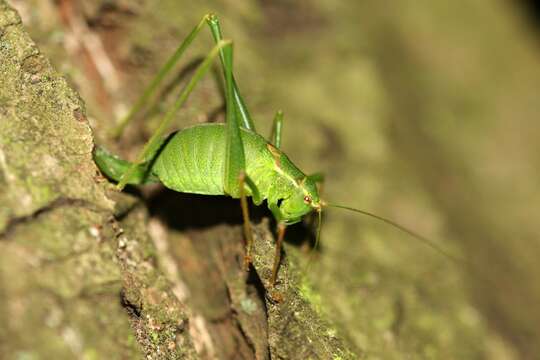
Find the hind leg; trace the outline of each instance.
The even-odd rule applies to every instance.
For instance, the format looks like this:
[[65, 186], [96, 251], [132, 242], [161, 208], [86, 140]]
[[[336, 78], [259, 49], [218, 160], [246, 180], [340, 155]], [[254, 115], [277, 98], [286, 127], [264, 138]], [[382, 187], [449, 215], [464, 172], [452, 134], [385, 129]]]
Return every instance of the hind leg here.
[[163, 135], [173, 121], [177, 111], [182, 107], [196, 85], [208, 70], [214, 60], [219, 54], [222, 49], [232, 46], [230, 41], [219, 41], [208, 54], [203, 61], [197, 68], [193, 76], [171, 108], [166, 112], [157, 129], [153, 134], [149, 141], [145, 145], [133, 164], [124, 174], [121, 178], [117, 186], [117, 190], [122, 190], [125, 186], [139, 165], [144, 162], [152, 159], [157, 151], [162, 140]]

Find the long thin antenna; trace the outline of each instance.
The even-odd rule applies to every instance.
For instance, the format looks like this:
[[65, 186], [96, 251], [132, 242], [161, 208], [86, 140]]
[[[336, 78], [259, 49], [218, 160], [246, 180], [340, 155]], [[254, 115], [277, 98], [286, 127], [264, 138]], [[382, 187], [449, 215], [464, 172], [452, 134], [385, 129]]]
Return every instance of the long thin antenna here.
[[320, 209], [317, 211], [318, 215], [318, 222], [316, 240], [314, 246], [314, 250], [317, 250], [320, 242], [321, 233], [322, 219], [322, 210]]
[[305, 267], [305, 271], [303, 272], [307, 273], [313, 261], [320, 242], [321, 235], [322, 217], [322, 210], [318, 208], [317, 214], [318, 212], [318, 220], [316, 238], [315, 243], [313, 247], [310, 251], [308, 261]]
[[437, 245], [431, 240], [391, 220], [367, 211], [354, 208], [347, 206], [336, 204], [332, 204], [326, 203], [325, 206], [343, 209], [358, 213], [376, 219], [385, 223], [393, 227], [398, 229], [423, 243], [437, 252], [457, 263], [463, 264], [464, 263], [469, 263], [465, 259], [450, 253]]

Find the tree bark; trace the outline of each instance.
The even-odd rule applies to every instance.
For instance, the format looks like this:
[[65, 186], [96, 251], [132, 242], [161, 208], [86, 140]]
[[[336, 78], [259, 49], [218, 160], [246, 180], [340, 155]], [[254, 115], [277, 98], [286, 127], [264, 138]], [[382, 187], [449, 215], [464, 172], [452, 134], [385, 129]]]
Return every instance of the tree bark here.
[[[540, 296], [537, 219], [539, 214], [538, 163], [540, 128], [538, 118], [539, 79], [537, 33], [516, 2], [452, 0], [391, 3], [374, 0], [339, 2], [324, 0], [296, 1], [64, 0], [13, 0], [40, 52], [22, 27], [18, 15], [2, 1], [0, 20], [0, 312], [0, 357], [97, 358], [348, 358], [356, 356], [369, 358], [504, 359], [536, 358], [539, 351]], [[205, 28], [156, 97], [156, 105], [143, 111], [120, 141], [109, 141], [108, 134], [120, 114], [132, 104], [179, 43], [208, 10], [221, 17], [225, 37], [234, 40], [235, 76], [261, 133], [266, 134], [276, 109], [285, 110], [283, 149], [305, 173], [325, 171], [324, 200], [362, 208], [394, 220], [434, 240], [438, 246], [465, 259], [454, 263], [413, 239], [373, 220], [331, 208], [324, 212], [321, 248], [307, 272], [301, 245], [314, 240], [310, 224], [289, 228], [277, 289], [269, 291], [268, 277], [273, 256], [270, 213], [253, 206], [257, 255], [250, 273], [242, 271], [243, 246], [239, 205], [230, 199], [179, 194], [153, 186], [116, 193], [98, 172], [90, 157], [94, 141], [130, 159], [137, 153], [201, 56], [207, 54], [213, 41]], [[223, 119], [223, 99], [215, 80], [207, 75], [178, 114], [176, 128]]]
[[[56, 72], [25, 31], [17, 12], [0, 0], [0, 204], [0, 353], [4, 359], [138, 358], [157, 359], [228, 358], [262, 359], [277, 358], [353, 358], [352, 354], [327, 323], [314, 310], [302, 290], [302, 281], [285, 260], [280, 270], [280, 284], [273, 290], [283, 300], [278, 302], [268, 292], [273, 242], [268, 223], [263, 221], [255, 227], [255, 266], [248, 272], [241, 270], [244, 248], [239, 225], [207, 225], [183, 234], [178, 231], [167, 234], [159, 220], [149, 222], [148, 213], [138, 197], [115, 193], [91, 160], [94, 142], [83, 102], [62, 76]], [[154, 241], [146, 234], [149, 227], [153, 232]], [[166, 236], [177, 240], [165, 243]]]

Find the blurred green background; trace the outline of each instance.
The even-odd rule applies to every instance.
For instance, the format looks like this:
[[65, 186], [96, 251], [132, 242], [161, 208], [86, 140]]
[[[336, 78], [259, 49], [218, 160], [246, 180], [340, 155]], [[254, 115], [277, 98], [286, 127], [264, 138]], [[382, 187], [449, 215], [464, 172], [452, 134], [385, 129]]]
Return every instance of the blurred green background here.
[[[533, 9], [518, 1], [447, 0], [406, 2], [305, 0], [301, 1], [152, 1], [147, 0], [13, 1], [38, 45], [69, 78], [84, 98], [97, 137], [102, 143], [115, 118], [131, 104], [162, 63], [206, 11], [219, 14], [226, 36], [235, 41], [235, 74], [261, 133], [268, 133], [275, 110], [285, 111], [284, 150], [304, 172], [325, 172], [324, 195], [328, 200], [368, 210], [395, 220], [434, 240], [439, 246], [467, 260], [457, 264], [410, 237], [372, 219], [332, 208], [324, 215], [321, 251], [306, 275], [319, 295], [315, 296], [320, 308], [361, 356], [376, 359], [508, 359], [537, 358], [540, 353], [540, 246], [538, 220], [540, 213], [540, 163], [539, 32]], [[206, 120], [219, 112], [222, 100], [211, 77], [206, 78], [179, 116], [178, 127]], [[149, 135], [159, 111], [133, 128], [118, 150], [130, 155]], [[205, 30], [179, 69], [209, 51], [212, 40]], [[90, 33], [101, 41], [103, 53], [93, 53], [81, 45], [80, 35]], [[289, 252], [302, 252], [302, 247], [288, 246]], [[85, 26], [78, 36], [76, 24]]]

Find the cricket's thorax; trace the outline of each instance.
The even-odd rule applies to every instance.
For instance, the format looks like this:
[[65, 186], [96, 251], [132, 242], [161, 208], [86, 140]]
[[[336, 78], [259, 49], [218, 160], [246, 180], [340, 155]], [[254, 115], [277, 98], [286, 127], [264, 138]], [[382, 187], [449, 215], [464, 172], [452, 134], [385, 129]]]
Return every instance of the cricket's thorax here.
[[[176, 191], [210, 195], [224, 195], [224, 176], [226, 137], [225, 124], [204, 124], [187, 128], [172, 135], [161, 150], [152, 167], [152, 171], [165, 186]], [[262, 198], [274, 203], [281, 199], [298, 190], [300, 180], [306, 177], [282, 152], [271, 145], [260, 135], [245, 129], [241, 129], [241, 134], [244, 146], [246, 169], [247, 176], [254, 182]]]

